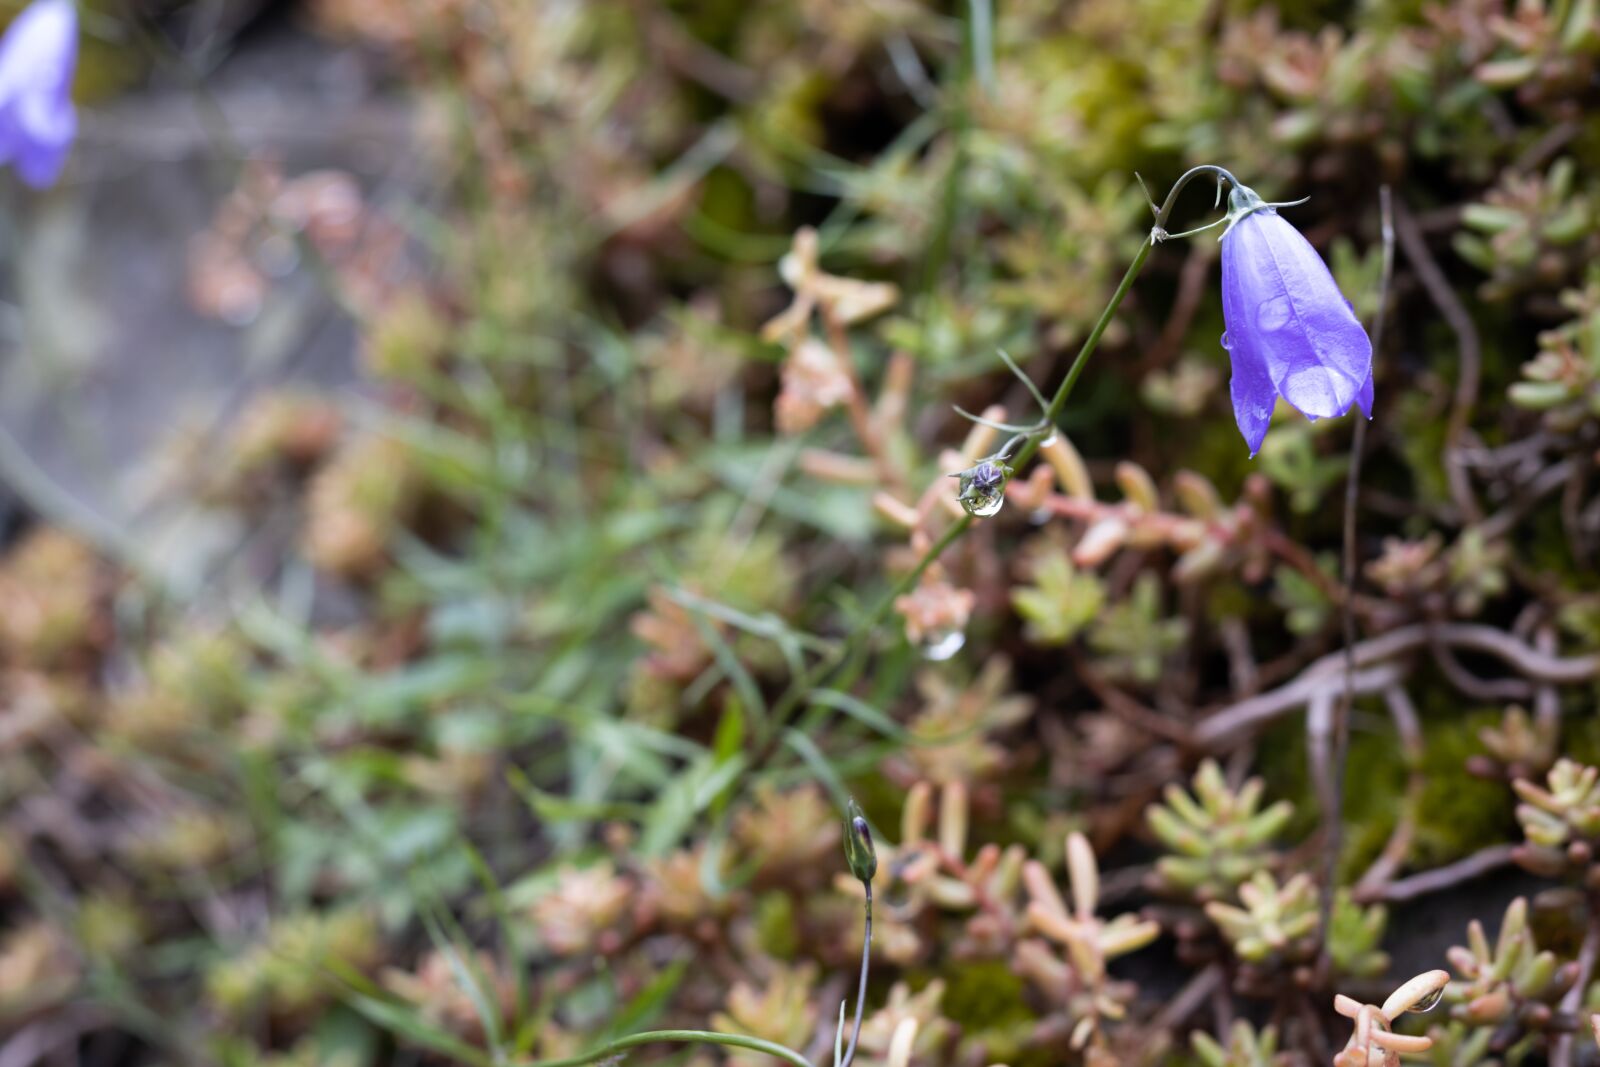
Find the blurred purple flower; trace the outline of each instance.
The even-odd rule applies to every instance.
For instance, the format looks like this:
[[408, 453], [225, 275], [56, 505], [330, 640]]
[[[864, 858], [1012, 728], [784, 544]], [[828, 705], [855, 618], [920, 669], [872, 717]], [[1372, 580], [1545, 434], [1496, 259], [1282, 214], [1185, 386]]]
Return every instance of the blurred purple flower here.
[[77, 16], [72, 0], [37, 0], [14, 19], [0, 40], [0, 165], [10, 163], [24, 182], [37, 189], [52, 185], [62, 169], [77, 127], [77, 118], [69, 93], [77, 56]]
[[1238, 426], [1254, 457], [1262, 445], [1278, 396], [1311, 419], [1344, 415], [1354, 403], [1370, 419], [1373, 396], [1371, 341], [1318, 253], [1291, 224], [1249, 189], [1237, 187], [1231, 196], [1229, 227], [1222, 239], [1223, 308], [1226, 327], [1222, 345], [1230, 351], [1232, 366], [1231, 394]]

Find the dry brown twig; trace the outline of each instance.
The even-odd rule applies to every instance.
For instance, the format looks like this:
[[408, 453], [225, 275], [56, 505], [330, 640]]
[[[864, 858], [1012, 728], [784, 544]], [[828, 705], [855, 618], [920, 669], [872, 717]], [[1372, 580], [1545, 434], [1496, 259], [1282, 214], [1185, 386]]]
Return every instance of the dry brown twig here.
[[1445, 469], [1453, 497], [1465, 522], [1479, 522], [1483, 516], [1460, 457], [1477, 397], [1482, 364], [1481, 345], [1475, 325], [1428, 249], [1426, 240], [1415, 219], [1401, 200], [1394, 204], [1394, 222], [1399, 243], [1423, 287], [1456, 336], [1460, 355], [1460, 373], [1446, 430]]
[[[1351, 651], [1357, 668], [1353, 686], [1358, 693], [1379, 691], [1397, 682], [1405, 674], [1400, 664], [1388, 662], [1436, 641], [1447, 647], [1491, 655], [1503, 661], [1533, 682], [1556, 685], [1586, 683], [1600, 675], [1600, 654], [1564, 658], [1543, 652], [1492, 626], [1462, 623], [1430, 624], [1420, 623], [1404, 626], [1357, 644]], [[1237, 735], [1308, 704], [1314, 695], [1334, 685], [1346, 660], [1342, 651], [1320, 657], [1287, 684], [1219, 710], [1200, 722], [1194, 730], [1195, 743], [1212, 750], [1234, 740]]]

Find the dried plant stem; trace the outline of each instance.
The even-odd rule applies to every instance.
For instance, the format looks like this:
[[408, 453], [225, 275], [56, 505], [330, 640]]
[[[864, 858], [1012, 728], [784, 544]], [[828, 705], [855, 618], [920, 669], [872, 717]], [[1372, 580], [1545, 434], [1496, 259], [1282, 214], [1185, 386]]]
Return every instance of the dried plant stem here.
[[[1360, 471], [1368, 422], [1358, 417], [1354, 422], [1344, 506], [1342, 566], [1343, 590], [1341, 609], [1344, 649], [1344, 691], [1341, 698], [1331, 703], [1331, 765], [1318, 780], [1326, 779], [1323, 809], [1323, 859], [1320, 910], [1324, 960], [1328, 960], [1328, 941], [1343, 833], [1342, 811], [1349, 746], [1349, 722], [1355, 698], [1355, 649], [1357, 634], [1354, 600], [1359, 562], [1357, 536]], [[1382, 259], [1378, 301], [1370, 347], [1374, 366], [1381, 351], [1393, 268], [1395, 237], [1391, 189], [1386, 185], [1380, 187]]]
[[1399, 243], [1423, 287], [1457, 338], [1460, 361], [1460, 373], [1446, 431], [1445, 470], [1452, 494], [1464, 522], [1479, 522], [1483, 516], [1460, 456], [1478, 393], [1482, 359], [1481, 344], [1475, 325], [1428, 249], [1426, 240], [1415, 219], [1402, 202], [1394, 207], [1394, 221]]
[[1225, 989], [1226, 972], [1220, 963], [1213, 963], [1191, 977], [1182, 989], [1165, 1006], [1152, 1024], [1150, 1036], [1146, 1041], [1146, 1046], [1164, 1032], [1173, 1031], [1209, 1001], [1217, 989]]
[[881, 480], [896, 490], [904, 488], [901, 473], [886, 453], [882, 435], [867, 403], [861, 382], [856, 370], [847, 332], [835, 316], [824, 308], [822, 316], [829, 346], [849, 382], [849, 395], [846, 406], [854, 431], [873, 460]]
[[[1400, 680], [1400, 666], [1386, 662], [1436, 641], [1453, 648], [1464, 648], [1495, 656], [1533, 682], [1552, 684], [1582, 684], [1600, 677], [1600, 654], [1564, 658], [1545, 653], [1492, 626], [1459, 623], [1443, 624], [1418, 624], [1401, 627], [1357, 644], [1350, 650], [1357, 668], [1353, 686], [1358, 693], [1379, 691]], [[1319, 658], [1285, 685], [1226, 707], [1205, 719], [1194, 730], [1194, 741], [1203, 748], [1214, 749], [1231, 741], [1237, 734], [1306, 705], [1315, 693], [1327, 690], [1345, 663], [1344, 651]]]
[[1404, 901], [1449, 889], [1487, 874], [1512, 863], [1513, 845], [1502, 844], [1487, 847], [1463, 859], [1448, 865], [1375, 887], [1358, 887], [1355, 895], [1358, 902], [1369, 903], [1377, 901], [1394, 902]]
[[1358, 881], [1354, 893], [1359, 898], [1365, 894], [1380, 893], [1406, 859], [1416, 831], [1418, 808], [1425, 782], [1421, 768], [1424, 746], [1420, 721], [1416, 708], [1403, 688], [1396, 686], [1385, 691], [1384, 698], [1396, 727], [1404, 760], [1408, 769], [1406, 789], [1393, 831], [1379, 855]]
[[[1600, 897], [1590, 892], [1588, 903], [1589, 913], [1587, 929], [1578, 958], [1578, 977], [1560, 1001], [1560, 1009], [1563, 1015], [1576, 1016], [1588, 989], [1600, 951]], [[1550, 1057], [1550, 1067], [1571, 1067], [1573, 1060], [1574, 1032], [1564, 1031], [1556, 1038]]]

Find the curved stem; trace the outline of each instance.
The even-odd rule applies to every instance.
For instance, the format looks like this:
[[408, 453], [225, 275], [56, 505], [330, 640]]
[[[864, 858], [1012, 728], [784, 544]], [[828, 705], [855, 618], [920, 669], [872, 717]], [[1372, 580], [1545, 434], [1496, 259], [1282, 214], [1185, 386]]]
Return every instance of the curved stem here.
[[628, 1035], [574, 1056], [557, 1059], [533, 1061], [514, 1061], [514, 1067], [577, 1067], [608, 1058], [623, 1050], [640, 1045], [661, 1042], [690, 1042], [714, 1044], [741, 1048], [764, 1053], [785, 1061], [795, 1067], [811, 1067], [808, 1061], [799, 1053], [785, 1046], [764, 1039], [742, 1035], [692, 1030], [660, 1030]]
[[1206, 164], [1194, 167], [1184, 173], [1175, 181], [1156, 216], [1155, 226], [1158, 231], [1165, 232], [1165, 228], [1178, 197], [1187, 184], [1196, 177], [1202, 174], [1213, 174], [1236, 188], [1243, 186], [1227, 169], [1218, 166]]
[[864, 938], [857, 1002], [855, 1012], [852, 1035], [848, 1046], [838, 1067], [850, 1067], [855, 1054], [862, 1025], [870, 962], [870, 954], [872, 923], [872, 889], [870, 881], [862, 881], [866, 896]]
[[1017, 446], [1025, 442], [1031, 436], [1048, 427], [1039, 427], [1037, 428], [1030, 428], [1019, 432], [1009, 439], [995, 455], [1003, 461], [1009, 462], [1013, 451]]
[[779, 728], [827, 675], [847, 659], [864, 636], [872, 631], [889, 611], [896, 599], [910, 591], [946, 548], [960, 538], [975, 520], [967, 513], [950, 525], [940, 537], [923, 555], [912, 569], [904, 575], [880, 598], [871, 611], [806, 672], [794, 680], [775, 704], [770, 718], [769, 737], [765, 748], [752, 764], [757, 767], [777, 746]]

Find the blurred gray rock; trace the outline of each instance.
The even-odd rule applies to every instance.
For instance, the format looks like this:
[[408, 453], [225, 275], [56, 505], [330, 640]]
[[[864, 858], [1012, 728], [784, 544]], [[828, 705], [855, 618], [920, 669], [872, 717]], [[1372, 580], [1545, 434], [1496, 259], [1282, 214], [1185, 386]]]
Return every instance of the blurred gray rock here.
[[249, 532], [227, 513], [209, 512], [172, 490], [167, 463], [176, 435], [222, 432], [243, 403], [260, 389], [294, 383], [335, 390], [356, 381], [352, 324], [309, 266], [290, 254], [257, 308], [234, 325], [198, 314], [189, 298], [189, 248], [235, 185], [241, 156], [274, 157], [287, 177], [323, 167], [350, 171], [377, 206], [416, 195], [420, 182], [411, 103], [382, 89], [377, 63], [359, 50], [321, 41], [285, 23], [238, 38], [209, 72], [158, 66], [152, 87], [81, 112], [81, 136], [60, 187], [33, 195], [6, 176], [0, 196], [0, 429], [0, 473], [16, 498], [5, 508], [8, 519], [20, 505], [85, 530], [103, 544], [136, 557], [181, 589], [191, 585]]

